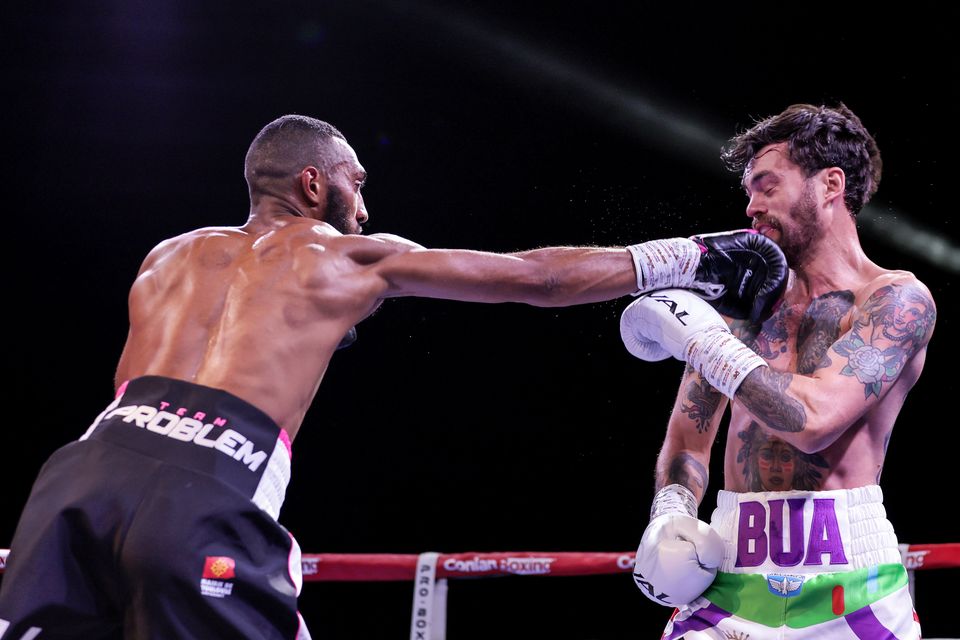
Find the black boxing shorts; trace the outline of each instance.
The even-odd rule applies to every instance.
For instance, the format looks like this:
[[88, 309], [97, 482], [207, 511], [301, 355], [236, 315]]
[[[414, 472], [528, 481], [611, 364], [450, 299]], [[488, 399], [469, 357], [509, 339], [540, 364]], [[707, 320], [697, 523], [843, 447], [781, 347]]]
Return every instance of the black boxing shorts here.
[[57, 450], [43, 466], [19, 521], [0, 587], [0, 639], [13, 640], [68, 638], [207, 639], [309, 639], [295, 606], [302, 582], [299, 547], [291, 535], [276, 521], [290, 475], [290, 445], [285, 433], [263, 411], [224, 391], [163, 377], [146, 376], [128, 382], [80, 440]]

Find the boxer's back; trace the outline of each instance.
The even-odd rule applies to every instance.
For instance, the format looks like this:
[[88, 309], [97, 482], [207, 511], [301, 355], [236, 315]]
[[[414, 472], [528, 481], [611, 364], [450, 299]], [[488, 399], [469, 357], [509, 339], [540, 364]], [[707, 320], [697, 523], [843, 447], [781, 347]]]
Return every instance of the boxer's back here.
[[269, 231], [230, 227], [200, 229], [161, 243], [147, 258], [130, 292], [130, 332], [117, 374], [118, 382], [144, 375], [162, 375], [226, 390], [264, 410], [293, 437], [339, 342], [353, 323], [368, 313], [374, 301], [361, 287], [362, 278], [355, 278], [358, 265], [335, 249], [337, 234], [324, 225], [302, 219], [294, 219]]

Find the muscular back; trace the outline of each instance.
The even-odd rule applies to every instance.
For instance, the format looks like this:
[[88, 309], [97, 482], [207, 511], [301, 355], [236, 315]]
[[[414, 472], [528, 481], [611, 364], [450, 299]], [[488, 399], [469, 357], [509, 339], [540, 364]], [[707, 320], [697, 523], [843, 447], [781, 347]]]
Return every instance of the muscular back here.
[[298, 217], [271, 228], [204, 228], [164, 242], [148, 255], [129, 294], [130, 332], [117, 372], [117, 382], [144, 375], [162, 375], [227, 390], [263, 410], [294, 437], [332, 356], [346, 331], [375, 308], [379, 297], [373, 280], [363, 277], [363, 261], [346, 249], [350, 241], [327, 225]]

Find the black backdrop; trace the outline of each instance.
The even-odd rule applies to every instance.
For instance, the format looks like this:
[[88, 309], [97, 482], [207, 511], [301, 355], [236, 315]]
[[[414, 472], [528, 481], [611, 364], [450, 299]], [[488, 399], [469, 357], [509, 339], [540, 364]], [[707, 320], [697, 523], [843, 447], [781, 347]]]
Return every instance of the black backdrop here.
[[[794, 102], [846, 102], [875, 134], [886, 163], [877, 210], [901, 212], [940, 236], [957, 235], [946, 181], [956, 137], [951, 83], [956, 71], [945, 14], [868, 15], [826, 6], [699, 8], [683, 2], [653, 9], [634, 3], [552, 3], [331, 1], [224, 5], [170, 0], [150, 2], [32, 3], [7, 20], [8, 198], [10, 265], [10, 390], [0, 547], [8, 542], [36, 471], [53, 449], [78, 436], [111, 396], [112, 373], [126, 335], [125, 294], [145, 253], [162, 239], [198, 226], [242, 223], [248, 211], [241, 162], [248, 142], [264, 123], [284, 113], [306, 113], [332, 122], [346, 134], [371, 176], [365, 194], [373, 232], [389, 231], [431, 246], [508, 251], [547, 245], [616, 245], [747, 225], [737, 177], [721, 172], [716, 147], [686, 143], [683, 133], [645, 117], [695, 123], [720, 139]], [[634, 548], [646, 522], [655, 459], [683, 365], [674, 361], [646, 365], [630, 358], [619, 343], [616, 319], [624, 301], [564, 309], [407, 299], [389, 302], [359, 328], [359, 343], [336, 356], [295, 446], [293, 479], [281, 519], [309, 552], [397, 552], [491, 550], [626, 550]], [[865, 251], [883, 267], [911, 270], [932, 289], [941, 313], [924, 375], [908, 401], [891, 444], [883, 482], [889, 517], [903, 542], [955, 542], [959, 528], [943, 519], [951, 494], [956, 383], [951, 370], [956, 272], [895, 248], [883, 233], [863, 233]], [[640, 597], [628, 576], [589, 578], [516, 578], [452, 584], [448, 630], [450, 638], [655, 638], [669, 613]], [[410, 585], [306, 584], [301, 607], [316, 638], [396, 638], [408, 633]], [[919, 575], [918, 607], [927, 637], [957, 632], [941, 609], [956, 572], [934, 571]], [[720, 487], [722, 442], [716, 443], [712, 488]], [[713, 508], [712, 491], [700, 512]]]

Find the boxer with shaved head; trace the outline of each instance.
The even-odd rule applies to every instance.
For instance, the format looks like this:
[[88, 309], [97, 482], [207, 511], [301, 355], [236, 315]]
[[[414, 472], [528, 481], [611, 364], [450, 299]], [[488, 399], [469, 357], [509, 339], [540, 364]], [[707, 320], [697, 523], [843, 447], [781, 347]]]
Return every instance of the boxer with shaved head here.
[[198, 229], [160, 243], [144, 260], [129, 295], [130, 332], [116, 372], [116, 397], [78, 440], [55, 452], [40, 473], [17, 528], [0, 593], [0, 621], [13, 639], [39, 631], [46, 637], [227, 638], [308, 638], [295, 606], [301, 583], [298, 545], [277, 520], [289, 478], [291, 447], [335, 351], [355, 338], [355, 326], [389, 297], [418, 296], [490, 303], [511, 302], [555, 306], [589, 303], [670, 286], [697, 290], [720, 309], [747, 318], [767, 314], [785, 282], [786, 264], [777, 247], [759, 234], [745, 232], [654, 241], [626, 248], [548, 248], [510, 254], [427, 249], [397, 236], [360, 234], [369, 216], [362, 193], [367, 172], [339, 130], [314, 118], [290, 115], [267, 124], [251, 143], [244, 166], [252, 205], [245, 225]]

